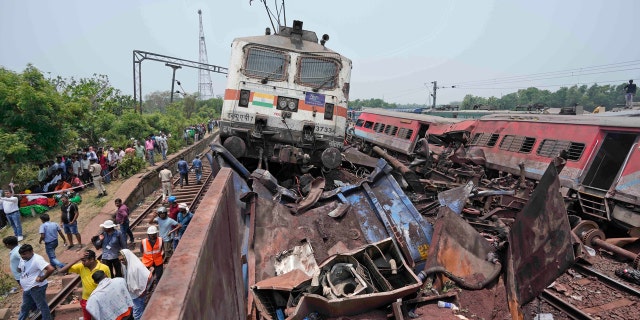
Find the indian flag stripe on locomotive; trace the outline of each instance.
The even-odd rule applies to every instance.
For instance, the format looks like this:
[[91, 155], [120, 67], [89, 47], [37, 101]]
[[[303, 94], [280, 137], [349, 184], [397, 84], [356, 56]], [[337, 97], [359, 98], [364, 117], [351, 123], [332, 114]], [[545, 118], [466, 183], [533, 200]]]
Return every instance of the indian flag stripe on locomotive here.
[[274, 100], [275, 96], [273, 95], [260, 93], [254, 92], [253, 97], [252, 104], [256, 106], [266, 107], [271, 108], [273, 108], [274, 104]]

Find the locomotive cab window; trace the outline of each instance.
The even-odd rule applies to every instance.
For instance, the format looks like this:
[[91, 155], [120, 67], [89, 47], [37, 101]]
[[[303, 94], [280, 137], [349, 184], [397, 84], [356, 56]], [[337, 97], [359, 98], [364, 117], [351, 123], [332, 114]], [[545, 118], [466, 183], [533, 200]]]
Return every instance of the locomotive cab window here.
[[371, 129], [373, 126], [373, 122], [369, 121], [366, 121], [364, 125], [364, 128]]
[[362, 127], [364, 123], [364, 120], [360, 119], [357, 120], [355, 125], [358, 127]]
[[295, 79], [296, 83], [314, 88], [315, 89], [331, 89], [336, 88], [339, 65], [337, 61], [333, 59], [320, 57], [301, 57], [298, 61], [298, 72]]
[[280, 81], [285, 80], [286, 76], [287, 62], [287, 57], [286, 53], [268, 49], [267, 48], [251, 46], [246, 49], [246, 53], [245, 64], [242, 72], [248, 77], [259, 78], [266, 81], [275, 80]]

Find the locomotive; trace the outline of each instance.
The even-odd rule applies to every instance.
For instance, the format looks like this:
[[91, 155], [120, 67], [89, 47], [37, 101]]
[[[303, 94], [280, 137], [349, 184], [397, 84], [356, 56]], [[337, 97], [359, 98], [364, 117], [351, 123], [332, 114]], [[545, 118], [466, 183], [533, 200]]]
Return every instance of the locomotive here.
[[330, 37], [325, 34], [319, 42], [315, 32], [302, 29], [303, 22], [295, 20], [292, 27], [283, 26], [273, 35], [267, 27], [265, 35], [233, 39], [231, 58], [220, 123], [220, 136], [223, 146], [239, 159], [255, 159], [260, 167], [262, 162], [290, 163], [304, 165], [322, 163], [323, 167], [334, 168], [341, 164], [340, 150], [343, 145], [347, 120], [347, 108], [352, 64], [351, 60], [324, 46]]

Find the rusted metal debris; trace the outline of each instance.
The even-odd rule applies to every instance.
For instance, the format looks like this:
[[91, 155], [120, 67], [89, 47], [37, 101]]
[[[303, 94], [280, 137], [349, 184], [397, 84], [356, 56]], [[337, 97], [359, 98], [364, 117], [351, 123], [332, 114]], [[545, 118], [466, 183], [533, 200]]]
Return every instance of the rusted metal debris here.
[[567, 270], [575, 261], [573, 246], [573, 239], [563, 198], [560, 192], [559, 174], [567, 160], [557, 157], [548, 167], [526, 205], [516, 217], [508, 237], [509, 243], [506, 265], [506, 280], [508, 303], [513, 319], [524, 319], [521, 306], [531, 301], [559, 276]]
[[[425, 270], [420, 277], [437, 275], [451, 279], [461, 288], [475, 290], [491, 286], [495, 290], [502, 271], [507, 293], [507, 303], [514, 319], [522, 318], [521, 306], [530, 301], [575, 261], [574, 246], [578, 237], [572, 234], [557, 177], [565, 162], [560, 157], [550, 164], [535, 190], [517, 177], [503, 176], [489, 180], [484, 178], [478, 166], [459, 161], [463, 166], [454, 169], [448, 159], [439, 159], [442, 171], [430, 170], [430, 179], [417, 179], [419, 184], [434, 194], [422, 208], [438, 211], [434, 228], [421, 215], [391, 173], [393, 168], [380, 158], [374, 165], [365, 157], [370, 173], [350, 184], [338, 183], [336, 188], [325, 190], [331, 180], [307, 178], [305, 184], [296, 186], [303, 194], [282, 187], [268, 171], [259, 169], [248, 175], [234, 160], [228, 161], [229, 153], [217, 146], [215, 163], [229, 164], [240, 171], [238, 177], [252, 179], [251, 188], [237, 193], [246, 195], [244, 201], [252, 204], [251, 220], [245, 227], [252, 231], [247, 243], [251, 248], [252, 292], [249, 301], [254, 301], [261, 316], [267, 319], [275, 318], [279, 312], [293, 319], [302, 319], [304, 315], [315, 312], [326, 317], [353, 315], [369, 311], [374, 308], [394, 305], [395, 314], [399, 317], [400, 308], [406, 308], [404, 301], [430, 301], [430, 295], [417, 292], [422, 283], [417, 271]], [[293, 253], [295, 248], [310, 248], [321, 270], [313, 274]], [[389, 256], [393, 256], [397, 273], [402, 269], [402, 281], [390, 281], [386, 275], [394, 269], [391, 265]], [[369, 273], [374, 271], [386, 274], [382, 278], [369, 276], [358, 267], [366, 265]], [[338, 273], [345, 275], [344, 282], [334, 283], [331, 277]], [[361, 153], [349, 157], [357, 162]], [[283, 264], [285, 258], [295, 262]], [[507, 246], [506, 255], [501, 252]]]

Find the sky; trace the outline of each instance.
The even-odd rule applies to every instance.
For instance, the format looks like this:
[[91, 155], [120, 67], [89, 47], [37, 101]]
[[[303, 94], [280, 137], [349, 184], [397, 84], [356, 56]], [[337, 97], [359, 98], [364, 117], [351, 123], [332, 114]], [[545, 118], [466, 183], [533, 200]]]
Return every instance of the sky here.
[[[379, 98], [389, 102], [403, 104], [431, 104], [432, 81], [438, 81], [437, 104], [443, 104], [462, 100], [466, 94], [497, 97], [531, 86], [554, 91], [561, 86], [601, 84], [620, 84], [630, 79], [640, 79], [640, 0], [539, 0], [535, 1], [447, 0], [407, 0], [403, 1], [357, 0], [342, 1], [334, 0], [313, 1], [291, 0], [285, 3], [287, 25], [295, 19], [304, 21], [304, 29], [331, 36], [326, 46], [350, 58], [353, 63], [350, 100]], [[227, 67], [230, 60], [230, 44], [235, 37], [261, 35], [270, 24], [263, 2], [245, 0], [217, 1], [165, 0], [126, 0], [106, 1], [66, 0], [59, 1], [1, 0], [0, 5], [0, 66], [19, 73], [30, 63], [50, 77], [90, 77], [95, 74], [107, 74], [113, 86], [126, 94], [133, 94], [133, 49], [196, 61], [199, 57], [199, 23], [197, 11], [201, 8], [209, 64]], [[160, 62], [144, 61], [142, 65], [142, 94], [171, 89], [172, 70]], [[198, 92], [198, 70], [184, 68], [177, 71], [176, 76], [185, 92]], [[226, 83], [225, 75], [211, 73], [214, 95], [222, 95]], [[270, 8], [275, 10], [275, 2], [268, 1]]]

